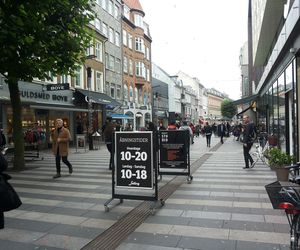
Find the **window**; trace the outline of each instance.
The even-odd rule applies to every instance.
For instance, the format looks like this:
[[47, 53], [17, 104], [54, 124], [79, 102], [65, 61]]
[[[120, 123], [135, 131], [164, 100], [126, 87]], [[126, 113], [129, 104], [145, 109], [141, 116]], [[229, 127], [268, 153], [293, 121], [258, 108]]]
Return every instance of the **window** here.
[[101, 29], [101, 24], [99, 19], [97, 17], [95, 20], [95, 28], [100, 31]]
[[106, 81], [105, 88], [105, 93], [108, 95], [110, 95], [110, 84], [107, 82]]
[[112, 43], [114, 43], [114, 31], [110, 26], [109, 31], [109, 41]]
[[123, 61], [123, 72], [127, 73], [128, 72], [128, 68], [127, 57], [124, 56]]
[[116, 90], [116, 95], [117, 99], [121, 99], [121, 86], [119, 85], [117, 85]]
[[86, 56], [91, 55], [95, 54], [94, 53], [94, 50], [93, 45], [91, 45], [87, 48], [86, 52]]
[[97, 70], [96, 75], [96, 91], [99, 92], [103, 93], [103, 76], [102, 72], [98, 72]]
[[95, 45], [96, 58], [97, 60], [102, 62], [103, 60], [103, 55], [102, 57], [103, 52], [102, 47], [103, 49], [102, 44], [102, 42], [97, 41]]
[[148, 47], [144, 47], [146, 48], [146, 59], [149, 60], [150, 60], [150, 49]]
[[110, 89], [110, 96], [113, 98], [115, 98], [115, 84], [111, 84]]
[[124, 100], [128, 100], [128, 87], [126, 83], [124, 85]]
[[114, 5], [114, 17], [117, 19], [119, 15], [119, 9], [118, 5]]
[[108, 13], [112, 15], [113, 15], [113, 3], [114, 2], [110, 1], [108, 3]]
[[108, 68], [113, 71], [114, 69], [114, 65], [115, 59], [111, 54], [109, 57], [109, 64]]
[[123, 30], [123, 45], [127, 46], [127, 34], [126, 30]]
[[105, 66], [107, 70], [109, 67], [108, 68], [109, 64], [109, 57], [107, 53], [105, 53]]
[[136, 86], [135, 88], [135, 103], [139, 104], [137, 103], [139, 103], [138, 98], [138, 90]]
[[132, 35], [130, 34], [128, 34], [128, 46], [131, 50], [133, 48], [132, 45]]
[[129, 21], [130, 19], [130, 10], [128, 6], [124, 5], [124, 15]]
[[133, 99], [133, 90], [132, 83], [131, 83], [129, 91], [130, 100], [132, 103]]
[[147, 72], [146, 75], [146, 80], [150, 82], [150, 70], [148, 69], [145, 71]]
[[106, 23], [102, 23], [102, 30], [103, 34], [107, 37], [108, 35], [108, 25]]
[[115, 63], [115, 70], [117, 73], [121, 73], [121, 60], [116, 58]]
[[134, 17], [134, 24], [139, 27], [143, 29], [143, 17], [141, 15], [137, 14], [135, 14]]
[[107, 2], [106, 1], [108, 0], [101, 0], [101, 5], [104, 10], [107, 10]]
[[74, 83], [74, 86], [77, 87], [82, 87], [81, 71], [81, 67], [77, 67], [79, 68], [74, 72], [74, 76], [75, 75], [73, 79]]
[[61, 76], [61, 83], [68, 83], [68, 76], [64, 74], [62, 75]]
[[119, 32], [115, 32], [115, 45], [119, 47], [120, 45], [120, 33]]
[[135, 50], [140, 52], [144, 52], [144, 40], [142, 38], [138, 37], [136, 37], [135, 40]]
[[133, 75], [133, 63], [131, 59], [129, 59], [129, 74], [132, 75]]
[[140, 62], [136, 62], [136, 76], [143, 77], [145, 78], [145, 68], [144, 63]]

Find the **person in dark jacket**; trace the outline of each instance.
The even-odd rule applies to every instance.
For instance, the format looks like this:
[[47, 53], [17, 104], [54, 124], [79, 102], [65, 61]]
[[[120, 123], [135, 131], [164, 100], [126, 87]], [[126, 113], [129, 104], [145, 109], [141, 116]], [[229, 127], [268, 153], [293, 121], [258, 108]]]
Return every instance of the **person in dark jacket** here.
[[[1, 156], [0, 157], [2, 157], [0, 161], [0, 175], [6, 170], [8, 165], [6, 160], [3, 155]], [[0, 229], [3, 229], [4, 227], [4, 212], [0, 210]], [[0, 153], [1, 154], [2, 154], [1, 150]], [[1, 202], [1, 198], [0, 196], [0, 200]]]
[[3, 129], [0, 129], [0, 150], [2, 147], [3, 149], [6, 144], [6, 139], [3, 133]]
[[113, 136], [115, 129], [115, 127], [113, 123], [112, 122], [112, 118], [108, 116], [107, 121], [104, 131], [104, 137], [106, 146], [108, 151], [109, 151], [110, 155], [109, 170], [111, 170], [113, 165], [113, 144]]
[[207, 143], [207, 147], [210, 147], [211, 143], [212, 129], [212, 128], [207, 121], [206, 124], [204, 128], [204, 132], [206, 136]]
[[[255, 130], [255, 128], [254, 123], [250, 123], [250, 119], [248, 115], [244, 115], [246, 116], [243, 116], [244, 127], [243, 140], [243, 152], [245, 163], [245, 167], [242, 168], [247, 169], [249, 169], [249, 167], [252, 167], [254, 162], [249, 152], [250, 152], [251, 148], [253, 144], [253, 140], [252, 136]], [[250, 166], [249, 165], [250, 162]]]
[[218, 135], [220, 138], [220, 142], [223, 144], [224, 143], [223, 138], [226, 133], [226, 129], [227, 129], [225, 124], [223, 121], [222, 123], [218, 125]]

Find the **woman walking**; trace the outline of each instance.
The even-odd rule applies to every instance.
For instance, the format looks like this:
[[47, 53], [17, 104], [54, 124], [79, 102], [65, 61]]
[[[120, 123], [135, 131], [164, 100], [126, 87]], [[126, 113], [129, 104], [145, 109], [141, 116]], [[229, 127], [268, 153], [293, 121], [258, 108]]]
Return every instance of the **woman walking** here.
[[204, 128], [204, 132], [206, 136], [207, 146], [208, 147], [210, 147], [211, 143], [212, 129], [212, 128], [207, 121], [206, 124]]

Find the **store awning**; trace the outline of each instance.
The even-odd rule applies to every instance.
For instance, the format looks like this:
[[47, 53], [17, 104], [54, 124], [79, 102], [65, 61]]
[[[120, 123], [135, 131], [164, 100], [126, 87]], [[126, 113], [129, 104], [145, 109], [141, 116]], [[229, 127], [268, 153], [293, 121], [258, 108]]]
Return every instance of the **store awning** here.
[[113, 114], [109, 113], [107, 116], [111, 117], [113, 119], [133, 119], [133, 117], [123, 114]]
[[241, 99], [239, 99], [235, 101], [231, 102], [235, 105], [246, 104], [256, 100], [257, 99], [259, 95], [257, 94], [249, 96], [248, 96]]
[[77, 99], [82, 102], [88, 102], [89, 98], [93, 103], [96, 103], [104, 105], [108, 105], [116, 107], [117, 106], [121, 106], [121, 104], [107, 95], [103, 93], [91, 91], [80, 89], [76, 89], [75, 92], [75, 99]]
[[256, 103], [254, 100], [249, 107], [248, 107], [237, 114], [236, 115], [236, 116], [240, 116], [244, 113], [249, 110], [253, 110], [251, 111], [256, 112]]

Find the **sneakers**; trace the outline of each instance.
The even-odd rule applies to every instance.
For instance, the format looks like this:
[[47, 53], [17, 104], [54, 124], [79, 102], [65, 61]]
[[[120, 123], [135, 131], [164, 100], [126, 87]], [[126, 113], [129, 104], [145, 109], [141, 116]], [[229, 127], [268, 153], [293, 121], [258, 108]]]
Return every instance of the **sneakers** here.
[[251, 163], [250, 169], [251, 167], [252, 169], [255, 165], [255, 162]]
[[246, 166], [244, 167], [242, 168], [244, 169], [248, 169], [250, 168]]
[[54, 178], [52, 179], [55, 179], [61, 177], [61, 175], [62, 174], [58, 173], [52, 177]]
[[73, 173], [73, 169], [72, 164], [69, 168], [69, 174], [72, 174]]

